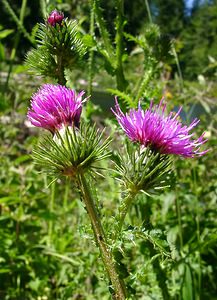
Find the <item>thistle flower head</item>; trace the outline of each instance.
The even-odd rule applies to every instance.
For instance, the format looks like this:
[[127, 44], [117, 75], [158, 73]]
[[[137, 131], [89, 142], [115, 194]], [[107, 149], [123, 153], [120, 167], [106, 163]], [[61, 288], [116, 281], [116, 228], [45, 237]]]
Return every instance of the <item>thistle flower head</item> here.
[[76, 95], [76, 92], [61, 85], [45, 84], [40, 88], [36, 94], [34, 94], [31, 100], [31, 105], [27, 115], [29, 120], [33, 125], [37, 127], [41, 127], [48, 130], [53, 133], [53, 134], [64, 126], [72, 126], [79, 127], [80, 116], [82, 109], [82, 104], [86, 99], [82, 100], [82, 96], [84, 95], [84, 91], [82, 91]]
[[63, 19], [64, 19], [64, 14], [61, 12], [57, 12], [59, 11], [55, 10], [51, 12], [47, 20], [47, 21], [51, 26], [55, 26], [57, 24], [61, 24]]
[[191, 157], [200, 156], [204, 154], [209, 150], [200, 152], [200, 146], [208, 140], [204, 140], [204, 133], [197, 139], [193, 139], [192, 137], [195, 133], [188, 133], [200, 122], [196, 118], [189, 126], [183, 125], [178, 119], [181, 109], [181, 107], [177, 113], [170, 112], [167, 116], [165, 112], [166, 108], [166, 104], [164, 104], [162, 99], [159, 104], [154, 106], [152, 101], [149, 109], [143, 110], [139, 104], [137, 110], [131, 109], [128, 113], [124, 114], [121, 110], [116, 98], [115, 110], [112, 110], [116, 117], [120, 125], [131, 141], [137, 142], [146, 147], [148, 146], [153, 150], [162, 154], [173, 154], [185, 157]]

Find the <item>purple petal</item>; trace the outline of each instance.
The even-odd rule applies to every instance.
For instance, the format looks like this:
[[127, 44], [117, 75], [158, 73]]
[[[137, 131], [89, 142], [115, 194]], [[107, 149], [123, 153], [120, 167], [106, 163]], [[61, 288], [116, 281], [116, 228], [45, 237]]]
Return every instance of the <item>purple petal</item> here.
[[200, 122], [196, 119], [188, 126], [184, 125], [177, 119], [182, 109], [181, 106], [176, 114], [172, 112], [167, 116], [165, 116], [166, 106], [164, 103], [164, 99], [162, 98], [159, 105], [154, 105], [152, 100], [150, 104], [150, 108], [144, 111], [143, 111], [139, 102], [138, 110], [132, 109], [127, 113], [125, 115], [121, 110], [116, 98], [115, 110], [112, 110], [125, 134], [134, 142], [138, 142], [144, 146], [148, 146], [163, 154], [173, 154], [180, 155], [184, 157], [192, 157], [204, 155], [208, 150], [200, 152], [200, 146], [208, 140], [204, 140], [204, 133], [199, 138], [195, 140], [192, 138], [194, 134], [189, 132]]

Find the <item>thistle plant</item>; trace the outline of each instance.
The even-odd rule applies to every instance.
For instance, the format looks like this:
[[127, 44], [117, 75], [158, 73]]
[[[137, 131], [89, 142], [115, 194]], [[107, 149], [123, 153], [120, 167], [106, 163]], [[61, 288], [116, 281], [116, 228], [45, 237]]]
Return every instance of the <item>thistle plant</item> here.
[[110, 137], [103, 141], [102, 140], [103, 133], [100, 133], [95, 126], [80, 124], [80, 117], [82, 109], [82, 103], [86, 100], [82, 100], [83, 91], [76, 96], [75, 90], [71, 90], [63, 86], [47, 84], [41, 87], [37, 93], [32, 97], [31, 104], [28, 114], [28, 118], [32, 124], [50, 131], [52, 135], [45, 138], [33, 151], [33, 156], [36, 162], [42, 166], [49, 173], [57, 177], [62, 176], [70, 177], [80, 191], [88, 214], [90, 219], [97, 244], [101, 252], [102, 259], [111, 282], [114, 289], [114, 295], [115, 299], [125, 299], [126, 293], [126, 289], [117, 272], [114, 260], [111, 252], [107, 243], [107, 239], [99, 217], [91, 191], [90, 180], [90, 176], [94, 176], [94, 174], [98, 174], [98, 170], [97, 162], [110, 156], [110, 152], [108, 148], [110, 141]]
[[[33, 150], [33, 157], [36, 163], [40, 165], [45, 172], [57, 178], [64, 176], [68, 177], [71, 183], [79, 190], [91, 223], [96, 243], [100, 251], [103, 263], [112, 287], [112, 295], [115, 300], [131, 299], [129, 291], [125, 284], [124, 279], [118, 268], [120, 263], [113, 253], [113, 248], [121, 237], [126, 215], [130, 210], [131, 206], [136, 202], [136, 196], [141, 192], [149, 195], [153, 195], [171, 185], [171, 178], [173, 170], [173, 156], [179, 156], [186, 158], [200, 157], [208, 151], [200, 148], [206, 141], [203, 134], [194, 140], [192, 131], [200, 121], [195, 119], [189, 126], [183, 125], [179, 117], [181, 108], [176, 112], [166, 113], [166, 105], [163, 98], [157, 106], [151, 102], [149, 109], [143, 110], [140, 101], [137, 109], [130, 109], [128, 113], [124, 114], [117, 100], [115, 106], [112, 110], [119, 124], [127, 138], [123, 141], [125, 153], [121, 152], [116, 156], [115, 165], [115, 170], [122, 183], [123, 191], [120, 205], [114, 213], [114, 224], [111, 237], [107, 236], [102, 224], [96, 200], [93, 195], [92, 182], [97, 183], [98, 175], [102, 175], [102, 168], [99, 161], [112, 158], [111, 137], [104, 138], [105, 132], [100, 132], [95, 125], [85, 123], [81, 116], [83, 105], [89, 97], [83, 98], [85, 91], [78, 92], [66, 87], [65, 70], [78, 60], [84, 58], [85, 48], [76, 28], [76, 22], [64, 18], [64, 14], [55, 10], [49, 16], [45, 23], [39, 25], [38, 38], [38, 47], [30, 52], [27, 57], [28, 64], [40, 75], [49, 76], [56, 80], [59, 84], [45, 84], [32, 97], [28, 114], [29, 121], [35, 126], [50, 132]], [[115, 58], [108, 55], [112, 49], [109, 45], [109, 37], [104, 29], [104, 24], [99, 7], [95, 4], [99, 1], [92, 1], [94, 5], [94, 11], [92, 11], [92, 27], [95, 12], [106, 49], [103, 53], [113, 70], [117, 79], [117, 87], [121, 93], [126, 89], [127, 83], [124, 76], [122, 63], [123, 49], [122, 39], [123, 19], [123, 2], [118, 0], [117, 29], [116, 41], [117, 45]], [[91, 48], [91, 55], [89, 59], [89, 73], [93, 62], [93, 53]], [[143, 80], [139, 92], [139, 98], [142, 94], [145, 85]], [[127, 95], [128, 103], [135, 104], [138, 99], [134, 101]], [[90, 77], [92, 81], [92, 72]]]

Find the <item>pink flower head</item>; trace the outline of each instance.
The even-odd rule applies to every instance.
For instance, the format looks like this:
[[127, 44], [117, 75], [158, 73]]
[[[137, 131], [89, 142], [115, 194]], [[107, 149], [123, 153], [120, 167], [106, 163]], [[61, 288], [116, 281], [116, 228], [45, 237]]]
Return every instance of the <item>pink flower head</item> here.
[[64, 19], [64, 14], [61, 12], [57, 12], [59, 11], [55, 10], [53, 11], [52, 11], [47, 20], [48, 22], [51, 26], [55, 26], [57, 23], [60, 24], [61, 24], [63, 19]]
[[31, 106], [29, 110], [27, 115], [29, 120], [33, 125], [37, 127], [41, 127], [48, 130], [53, 133], [60, 129], [64, 125], [73, 125], [78, 128], [82, 109], [82, 104], [86, 99], [82, 100], [82, 96], [84, 95], [84, 91], [81, 91], [77, 96], [74, 90], [69, 89], [61, 85], [45, 84], [40, 88], [36, 94], [34, 94], [31, 100]]
[[192, 139], [193, 133], [189, 133], [200, 121], [196, 119], [188, 126], [184, 125], [177, 119], [180, 113], [182, 108], [179, 109], [177, 113], [170, 112], [170, 114], [166, 116], [165, 112], [166, 104], [163, 104], [163, 98], [159, 104], [154, 106], [152, 101], [149, 109], [143, 110], [142, 109], [139, 102], [138, 110], [132, 109], [126, 115], [122, 112], [116, 98], [115, 110], [112, 110], [116, 117], [120, 125], [131, 141], [138, 142], [144, 146], [148, 146], [162, 154], [171, 154], [180, 155], [184, 157], [190, 157], [201, 156], [207, 152], [208, 150], [200, 152], [200, 146], [208, 140], [204, 140], [204, 133], [197, 139]]

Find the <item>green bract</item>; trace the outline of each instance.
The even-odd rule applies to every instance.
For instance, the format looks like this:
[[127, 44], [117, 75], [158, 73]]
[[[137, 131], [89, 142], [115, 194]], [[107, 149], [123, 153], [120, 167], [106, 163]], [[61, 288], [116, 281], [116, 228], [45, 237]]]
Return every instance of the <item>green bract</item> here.
[[116, 168], [121, 180], [127, 189], [131, 191], [136, 194], [137, 192], [142, 191], [146, 193], [151, 193], [155, 192], [160, 189], [170, 186], [171, 176], [171, 165], [172, 161], [168, 155], [163, 155], [157, 152], [155, 152], [148, 147], [142, 147], [129, 141], [126, 141], [126, 155], [120, 155], [119, 153], [115, 161], [116, 163]]
[[27, 64], [35, 73], [35, 74], [47, 76], [60, 80], [61, 76], [60, 72], [66, 68], [68, 68], [73, 65], [75, 66], [80, 60], [86, 52], [86, 48], [83, 43], [81, 36], [77, 28], [78, 23], [74, 20], [70, 20], [64, 19], [61, 24], [56, 24], [55, 26], [51, 26], [48, 24], [40, 24], [37, 32], [36, 37], [38, 44], [37, 48], [30, 51], [27, 56]]
[[91, 125], [81, 125], [80, 130], [73, 127], [66, 127], [62, 128], [63, 134], [60, 130], [54, 137], [50, 136], [45, 137], [41, 143], [33, 150], [33, 157], [36, 163], [40, 165], [49, 174], [57, 176], [63, 175], [73, 177], [75, 177], [79, 174], [91, 171], [97, 173], [97, 169], [100, 169], [95, 163], [110, 156], [110, 152], [107, 150], [111, 140], [108, 137], [103, 143], [102, 140], [103, 132], [100, 133], [96, 127]]

